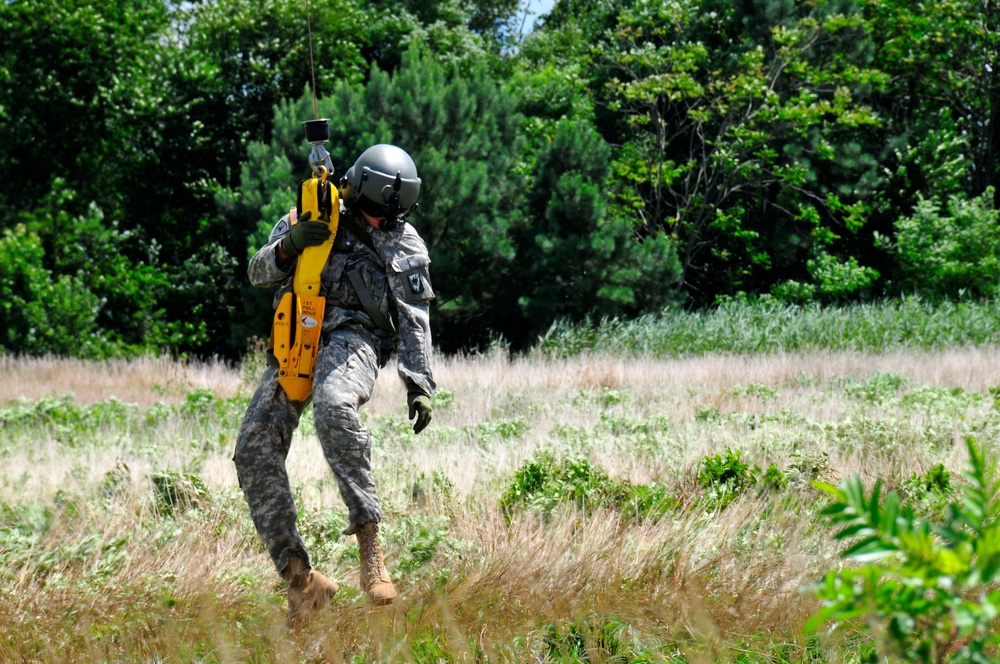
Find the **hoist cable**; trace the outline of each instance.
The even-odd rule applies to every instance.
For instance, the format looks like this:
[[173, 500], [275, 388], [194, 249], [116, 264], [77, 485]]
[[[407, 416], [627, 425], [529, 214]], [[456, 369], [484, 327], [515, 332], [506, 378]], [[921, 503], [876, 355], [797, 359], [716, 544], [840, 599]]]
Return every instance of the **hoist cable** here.
[[316, 92], [316, 86], [315, 71], [313, 53], [313, 45], [311, 31], [311, 20], [308, 0], [306, 0], [307, 20], [307, 27], [310, 59], [310, 63], [312, 82], [312, 94], [314, 105], [314, 118], [318, 120], [318, 106]]

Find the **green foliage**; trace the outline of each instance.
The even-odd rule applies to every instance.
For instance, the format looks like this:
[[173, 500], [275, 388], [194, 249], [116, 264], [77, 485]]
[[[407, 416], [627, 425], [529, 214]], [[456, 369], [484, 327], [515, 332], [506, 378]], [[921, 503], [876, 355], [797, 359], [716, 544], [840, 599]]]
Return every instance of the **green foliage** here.
[[0, 41], [5, 45], [0, 60], [0, 146], [0, 228], [9, 228], [13, 217], [49, 193], [55, 175], [66, 180], [70, 188], [82, 193], [77, 207], [69, 212], [81, 215], [92, 201], [114, 211], [126, 185], [127, 170], [135, 165], [131, 142], [145, 117], [154, 111], [160, 100], [155, 66], [156, 42], [167, 23], [166, 5], [156, 0], [126, 0], [112, 4], [87, 0], [68, 2], [45, 0], [17, 0], [0, 4]]
[[37, 401], [20, 400], [0, 409], [0, 425], [12, 433], [43, 432], [68, 445], [75, 446], [85, 442], [92, 443], [108, 430], [125, 430], [137, 423], [139, 410], [134, 404], [129, 404], [113, 397], [83, 405], [74, 404], [71, 394], [61, 397], [45, 397]]
[[[1000, 10], [996, 3], [965, 0], [947, 3], [914, 3], [903, 0], [864, 2], [874, 37], [883, 47], [876, 52], [877, 63], [890, 77], [890, 84], [883, 102], [885, 117], [893, 121], [891, 136], [905, 158], [893, 185], [910, 194], [922, 193], [927, 197], [956, 195], [960, 189], [971, 198], [1000, 185], [996, 146], [998, 128], [993, 116], [1000, 96], [1000, 74], [992, 55], [1000, 44]], [[913, 102], [903, 105], [897, 102], [907, 95]]]
[[[0, 503], [0, 551], [4, 550], [13, 551], [30, 547], [42, 541], [53, 525], [55, 515], [51, 508], [38, 502], [23, 502], [11, 505], [4, 503]], [[0, 578], [5, 577], [10, 568], [6, 565], [0, 566], [4, 571], [0, 572]]]
[[750, 465], [743, 461], [741, 452], [728, 449], [717, 455], [706, 456], [699, 465], [697, 478], [700, 485], [708, 490], [704, 503], [713, 508], [724, 509], [748, 489], [758, 486], [763, 490], [776, 490], [784, 488], [787, 484], [787, 477], [773, 462], [763, 472], [759, 466]]
[[517, 470], [509, 486], [500, 498], [500, 508], [508, 518], [519, 509], [527, 508], [548, 515], [560, 503], [569, 503], [588, 514], [602, 508], [618, 509], [625, 517], [642, 520], [658, 518], [677, 506], [677, 500], [660, 485], [633, 485], [627, 481], [616, 481], [610, 478], [603, 469], [594, 465], [584, 457], [568, 457], [560, 462], [550, 453], [546, 451], [537, 453]]
[[737, 386], [730, 388], [729, 392], [736, 396], [745, 396], [760, 399], [764, 401], [772, 400], [778, 398], [778, 393], [773, 389], [761, 383], [751, 383], [744, 386]]
[[961, 195], [950, 196], [943, 210], [939, 198], [920, 198], [912, 215], [899, 218], [895, 224], [896, 239], [894, 243], [884, 241], [883, 245], [897, 254], [900, 268], [900, 288], [933, 296], [959, 296], [966, 295], [992, 297], [1000, 294], [1000, 213], [993, 206], [994, 191], [989, 190], [981, 196], [970, 200]]
[[507, 297], [518, 305], [522, 321], [511, 321], [501, 329], [507, 338], [521, 343], [546, 330], [558, 316], [580, 320], [591, 315], [631, 314], [658, 309], [678, 299], [675, 290], [680, 274], [676, 251], [666, 235], [654, 233], [642, 240], [637, 238], [632, 219], [609, 210], [606, 203], [609, 180], [610, 151], [589, 121], [564, 119], [556, 122], [553, 135], [537, 152], [534, 172], [527, 194], [526, 215], [511, 229], [518, 268], [512, 272], [509, 282], [513, 288]]
[[98, 329], [96, 323], [100, 301], [98, 297], [89, 291], [84, 280], [68, 275], [55, 276], [43, 266], [44, 249], [37, 235], [28, 231], [24, 224], [4, 230], [0, 239], [0, 326], [3, 330], [1, 346], [8, 351], [42, 355], [49, 353], [59, 353], [82, 356], [100, 356], [108, 345]]
[[202, 436], [221, 427], [233, 429], [238, 426], [249, 399], [245, 394], [223, 399], [216, 397], [209, 389], [197, 388], [186, 395], [183, 402], [172, 406], [160, 402], [153, 405], [144, 412], [135, 404], [125, 402], [113, 397], [84, 404], [76, 404], [72, 395], [57, 397], [48, 396], [35, 401], [22, 399], [5, 404], [0, 410], [0, 427], [17, 435], [44, 435], [72, 445], [100, 445], [111, 434], [117, 436], [126, 431], [146, 436], [170, 419], [183, 426], [194, 436]]
[[[122, 231], [117, 221], [107, 219], [102, 210], [93, 205], [82, 215], [74, 217], [67, 212], [76, 197], [74, 192], [58, 187], [39, 202], [39, 208], [24, 216], [29, 229], [36, 231], [45, 248], [45, 263], [57, 274], [73, 275], [84, 282], [80, 294], [85, 300], [91, 292], [100, 304], [95, 322], [98, 330], [107, 335], [111, 350], [118, 353], [158, 352], [165, 346], [187, 347], [204, 344], [207, 321], [197, 317], [208, 298], [204, 292], [192, 293], [190, 286], [199, 271], [163, 265], [160, 261], [158, 244], [149, 241], [143, 230]], [[191, 306], [180, 320], [168, 316], [165, 303], [171, 299]], [[190, 301], [199, 297], [203, 301], [196, 305]], [[62, 354], [82, 354], [62, 350]]]
[[556, 356], [572, 356], [587, 352], [649, 356], [682, 357], [721, 352], [728, 353], [784, 352], [800, 350], [851, 350], [876, 353], [902, 349], [942, 349], [954, 346], [992, 344], [999, 340], [1000, 312], [995, 301], [934, 302], [914, 297], [863, 304], [825, 307], [819, 304], [795, 305], [764, 296], [758, 299], [734, 299], [723, 302], [714, 310], [691, 312], [675, 309], [631, 319], [609, 318], [596, 323], [573, 324], [558, 320], [537, 343], [536, 348], [543, 353]]
[[545, 661], [565, 663], [600, 661], [628, 663], [636, 663], [650, 661], [680, 661], [663, 656], [669, 649], [666, 645], [637, 630], [627, 622], [614, 617], [604, 617], [589, 615], [567, 623], [555, 622], [544, 625]]
[[943, 518], [957, 489], [953, 486], [951, 473], [945, 469], [944, 465], [939, 463], [929, 468], [924, 474], [915, 473], [902, 482], [901, 495], [912, 504], [915, 513], [932, 515], [931, 518], [938, 519]]
[[[617, 121], [608, 133], [624, 144], [616, 156], [616, 168], [626, 189], [622, 200], [649, 230], [663, 230], [675, 240], [682, 267], [681, 283], [697, 292], [728, 293], [768, 270], [801, 266], [803, 251], [855, 234], [864, 223], [865, 205], [859, 198], [859, 179], [874, 170], [875, 158], [860, 152], [858, 140], [880, 119], [863, 100], [871, 86], [884, 83], [884, 74], [868, 66], [872, 42], [857, 6], [827, 1], [807, 5], [771, 4], [765, 13], [753, 3], [719, 5], [690, 0], [667, 4], [645, 4], [621, 8], [595, 48], [603, 90]], [[856, 290], [873, 276], [849, 261], [841, 267], [816, 250], [814, 268], [819, 287], [835, 297]]]
[[722, 454], [705, 457], [701, 463], [698, 473], [698, 481], [704, 487], [725, 487], [727, 491], [737, 494], [756, 483], [755, 476], [760, 469], [756, 466], [752, 467], [742, 461], [740, 452], [728, 449]]
[[806, 269], [812, 279], [812, 283], [801, 283], [790, 280], [772, 287], [771, 292], [778, 298], [785, 301], [803, 303], [815, 300], [826, 302], [840, 302], [847, 301], [860, 292], [870, 288], [880, 275], [879, 271], [874, 268], [861, 266], [855, 257], [851, 256], [844, 261], [820, 249], [815, 249], [813, 257], [806, 260]]
[[395, 568], [401, 574], [411, 576], [429, 564], [440, 546], [444, 546], [449, 539], [448, 532], [448, 519], [443, 517], [435, 517], [423, 518], [416, 517], [403, 520], [399, 527], [385, 535], [386, 541], [395, 540], [402, 540], [402, 550], [395, 564]]
[[479, 436], [484, 437], [498, 436], [502, 440], [514, 439], [523, 437], [529, 429], [529, 425], [524, 416], [512, 419], [498, 419], [486, 421], [476, 425], [475, 430]]
[[190, 509], [205, 505], [209, 499], [208, 490], [204, 483], [197, 475], [175, 471], [164, 471], [151, 474], [150, 479], [152, 484], [154, 504], [159, 513], [169, 516], [173, 516]]
[[898, 393], [908, 382], [906, 378], [894, 372], [877, 371], [864, 381], [858, 382], [850, 381], [845, 387], [845, 393], [851, 397], [873, 403], [883, 403], [895, 397]]
[[101, 497], [109, 500], [118, 497], [131, 488], [133, 484], [129, 467], [126, 463], [119, 461], [113, 469], [105, 473], [104, 478], [100, 486], [99, 491]]
[[763, 474], [758, 480], [765, 488], [773, 490], [780, 490], [785, 488], [788, 484], [788, 480], [786, 475], [782, 470], [772, 463], [764, 470]]
[[[831, 620], [836, 628], [863, 617], [872, 628], [881, 657], [911, 661], [943, 661], [986, 662], [995, 657], [1000, 640], [996, 630], [1000, 607], [1000, 592], [994, 588], [1000, 577], [1000, 489], [996, 459], [968, 439], [969, 469], [964, 473], [963, 500], [950, 504], [942, 520], [923, 520], [893, 492], [882, 498], [880, 479], [868, 495], [857, 475], [844, 480], [839, 488], [818, 482], [815, 486], [833, 496], [833, 501], [823, 512], [837, 532], [834, 539], [852, 543], [840, 556], [855, 564], [830, 572], [814, 588], [824, 607], [807, 622], [806, 631], [815, 631]], [[937, 482], [944, 475], [934, 473]]]
[[[102, 210], [92, 204], [81, 216], [70, 215], [78, 195], [64, 187], [66, 181], [56, 178], [53, 190], [38, 202], [39, 208], [18, 215], [24, 222], [3, 230], [0, 236], [0, 290], [6, 303], [0, 310], [0, 321], [6, 328], [0, 346], [7, 351], [32, 355], [54, 354], [93, 358], [160, 351], [168, 346], [180, 352], [200, 347], [211, 340], [208, 332], [222, 330], [219, 320], [213, 323], [201, 315], [218, 296], [216, 289], [225, 282], [226, 255], [213, 255], [214, 245], [204, 247], [180, 268], [160, 265], [158, 244], [146, 242], [141, 231], [121, 231], [117, 222], [107, 220]], [[166, 301], [171, 300], [177, 305], [187, 305], [181, 318], [170, 318]]]
[[452, 409], [455, 404], [455, 396], [454, 391], [445, 388], [439, 387], [433, 398], [433, 405], [436, 411], [440, 411]]

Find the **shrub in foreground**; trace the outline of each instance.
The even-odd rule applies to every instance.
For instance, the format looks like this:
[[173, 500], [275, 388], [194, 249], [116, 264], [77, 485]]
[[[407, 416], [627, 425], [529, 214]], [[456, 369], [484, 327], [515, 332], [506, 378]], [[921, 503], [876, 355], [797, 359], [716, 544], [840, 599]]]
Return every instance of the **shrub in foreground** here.
[[963, 498], [946, 506], [942, 519], [922, 519], [892, 491], [882, 501], [880, 480], [867, 495], [858, 476], [847, 478], [839, 488], [818, 482], [813, 485], [835, 497], [823, 513], [838, 530], [834, 538], [853, 542], [841, 555], [854, 564], [837, 571], [831, 570], [815, 588], [824, 605], [804, 627], [810, 633], [831, 620], [835, 628], [862, 618], [875, 637], [880, 657], [895, 661], [940, 662], [996, 662], [1000, 649], [997, 619], [1000, 614], [1000, 528], [1000, 484], [995, 455], [988, 455], [968, 440], [969, 468], [964, 474]]

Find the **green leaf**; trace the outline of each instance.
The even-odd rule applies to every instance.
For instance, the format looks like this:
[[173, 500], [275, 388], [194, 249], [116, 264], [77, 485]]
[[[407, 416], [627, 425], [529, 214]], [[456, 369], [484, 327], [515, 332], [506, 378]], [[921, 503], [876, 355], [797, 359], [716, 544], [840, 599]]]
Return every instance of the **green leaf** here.
[[882, 540], [876, 536], [872, 536], [863, 539], [853, 545], [841, 553], [841, 557], [854, 559], [860, 562], [865, 562], [885, 558], [899, 553], [899, 549], [895, 546]]

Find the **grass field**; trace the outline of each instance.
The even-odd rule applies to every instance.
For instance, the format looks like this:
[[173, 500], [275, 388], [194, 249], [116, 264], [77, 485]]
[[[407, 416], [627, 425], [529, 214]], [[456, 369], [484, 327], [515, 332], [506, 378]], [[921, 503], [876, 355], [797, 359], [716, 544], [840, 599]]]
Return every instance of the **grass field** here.
[[384, 510], [383, 544], [402, 600], [391, 608], [371, 609], [357, 589], [357, 547], [341, 534], [346, 514], [307, 415], [287, 459], [300, 511], [299, 526], [318, 568], [343, 586], [330, 609], [301, 634], [285, 630], [284, 588], [255, 534], [230, 459], [237, 429], [260, 367], [257, 356], [242, 367], [152, 359], [95, 363], [64, 359], [0, 358], [0, 662], [439, 662], [645, 662], [854, 662], [873, 645], [861, 627], [806, 636], [800, 628], [819, 606], [807, 586], [841, 563], [829, 529], [817, 514], [827, 501], [809, 483], [859, 473], [868, 484], [879, 477], [921, 510], [934, 511], [943, 499], [923, 480], [933, 470], [961, 471], [967, 435], [993, 450], [1000, 424], [1000, 349], [980, 346], [947, 350], [713, 355], [672, 359], [616, 356], [490, 355], [438, 359], [434, 422], [421, 436], [410, 433], [402, 385], [389, 365], [363, 415], [373, 438], [373, 462]]

